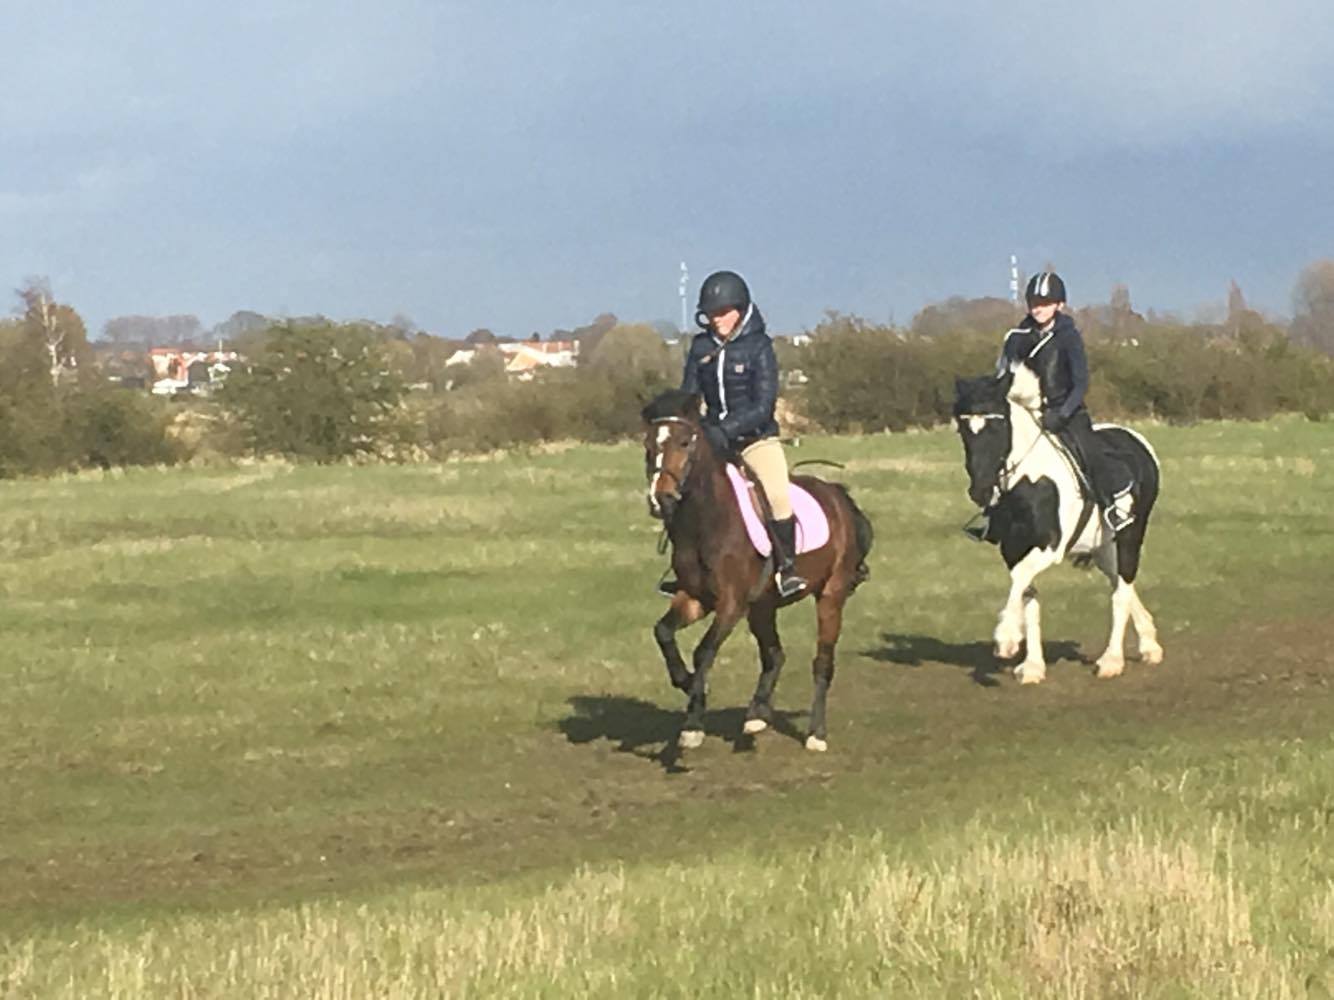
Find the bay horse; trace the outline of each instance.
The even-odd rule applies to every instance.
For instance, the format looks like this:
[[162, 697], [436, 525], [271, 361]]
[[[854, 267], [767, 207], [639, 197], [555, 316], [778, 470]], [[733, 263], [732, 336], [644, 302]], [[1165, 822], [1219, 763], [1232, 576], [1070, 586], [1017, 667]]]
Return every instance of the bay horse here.
[[[818, 644], [813, 663], [814, 691], [806, 749], [827, 750], [826, 696], [834, 675], [834, 656], [846, 600], [867, 576], [865, 560], [872, 544], [872, 527], [844, 486], [808, 475], [791, 478], [817, 502], [829, 524], [829, 538], [821, 547], [798, 555], [796, 569], [809, 586], [785, 600], [778, 595], [772, 558], [761, 555], [748, 535], [723, 455], [719, 455], [701, 428], [701, 397], [674, 389], [657, 397], [642, 410], [650, 514], [663, 519], [672, 550], [672, 568], [679, 583], [668, 610], [656, 623], [652, 632], [664, 658], [671, 684], [688, 695], [686, 715], [677, 745], [688, 750], [702, 744], [709, 671], [722, 644], [744, 616], [757, 642], [761, 671], [742, 729], [748, 735], [764, 731], [772, 720], [772, 695], [785, 659], [777, 628], [777, 610], [811, 595], [817, 604]], [[684, 664], [675, 633], [711, 613], [714, 617], [693, 655], [693, 671]]]
[[986, 536], [998, 544], [1012, 582], [994, 634], [996, 656], [1006, 660], [1016, 657], [1023, 642], [1027, 655], [1013, 671], [1023, 684], [1041, 682], [1047, 673], [1041, 645], [1040, 610], [1034, 580], [1044, 570], [1070, 556], [1078, 561], [1094, 561], [1112, 584], [1112, 624], [1108, 645], [1095, 664], [1097, 678], [1119, 677], [1124, 668], [1124, 641], [1128, 622], [1133, 619], [1141, 660], [1156, 665], [1164, 658], [1154, 621], [1135, 590], [1147, 523], [1160, 489], [1160, 464], [1150, 444], [1138, 433], [1112, 424], [1096, 424], [1096, 435], [1128, 466], [1134, 482], [1128, 500], [1135, 520], [1115, 536], [1103, 522], [1072, 458], [1054, 436], [1044, 432], [1040, 422], [1041, 396], [1037, 375], [1023, 363], [1004, 375], [956, 380], [955, 422], [963, 443], [971, 501], [992, 511]]

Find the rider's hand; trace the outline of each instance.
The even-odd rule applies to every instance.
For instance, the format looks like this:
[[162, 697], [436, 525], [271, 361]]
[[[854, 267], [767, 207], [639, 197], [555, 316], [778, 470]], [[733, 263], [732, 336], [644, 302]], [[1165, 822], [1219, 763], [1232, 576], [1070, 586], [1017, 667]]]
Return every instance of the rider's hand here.
[[720, 456], [725, 456], [730, 453], [731, 447], [726, 435], [717, 423], [704, 423], [702, 429], [705, 437]]
[[1052, 432], [1058, 432], [1065, 425], [1066, 420], [1056, 408], [1050, 408], [1043, 411], [1041, 421], [1042, 427], [1045, 431]]

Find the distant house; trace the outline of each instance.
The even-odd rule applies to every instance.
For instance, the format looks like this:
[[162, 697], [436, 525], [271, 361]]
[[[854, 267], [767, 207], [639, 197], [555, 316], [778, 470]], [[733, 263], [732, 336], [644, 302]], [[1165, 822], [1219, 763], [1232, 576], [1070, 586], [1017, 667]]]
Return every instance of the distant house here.
[[461, 365], [471, 364], [479, 352], [475, 349], [461, 349], [457, 350], [446, 359], [444, 363], [446, 367]]
[[521, 381], [530, 381], [541, 368], [572, 368], [577, 364], [578, 341], [566, 341], [528, 341], [513, 343], [503, 343], [498, 345], [506, 360], [505, 369], [507, 375]]
[[155, 377], [150, 391], [157, 395], [173, 395], [179, 392], [206, 392], [225, 378], [240, 357], [236, 351], [205, 351], [175, 347], [150, 348], [149, 357]]

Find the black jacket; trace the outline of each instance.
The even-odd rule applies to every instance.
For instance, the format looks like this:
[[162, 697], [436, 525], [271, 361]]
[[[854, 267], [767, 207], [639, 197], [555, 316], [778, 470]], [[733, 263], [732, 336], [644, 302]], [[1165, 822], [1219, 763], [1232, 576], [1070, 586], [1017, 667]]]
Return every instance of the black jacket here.
[[1007, 333], [997, 369], [1002, 376], [1014, 363], [1025, 362], [1038, 375], [1045, 409], [1056, 410], [1063, 423], [1082, 409], [1089, 382], [1087, 359], [1081, 335], [1071, 318], [1064, 313], [1058, 313], [1051, 329], [1044, 333], [1038, 331], [1031, 316], [1027, 316], [1018, 326]]
[[694, 336], [685, 363], [681, 389], [704, 397], [707, 411], [704, 419], [718, 424], [732, 446], [739, 450], [760, 439], [777, 435], [779, 430], [774, 414], [779, 385], [778, 365], [772, 343], [759, 310], [751, 305], [736, 331], [727, 341], [720, 341], [709, 330]]

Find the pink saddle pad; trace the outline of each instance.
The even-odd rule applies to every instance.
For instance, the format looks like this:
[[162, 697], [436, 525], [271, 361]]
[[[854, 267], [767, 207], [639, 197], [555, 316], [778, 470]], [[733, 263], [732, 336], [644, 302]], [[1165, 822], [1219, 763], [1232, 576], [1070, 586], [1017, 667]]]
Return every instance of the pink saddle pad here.
[[[796, 537], [798, 555], [823, 547], [829, 540], [830, 532], [829, 524], [824, 510], [810, 493], [795, 483], [789, 483], [790, 500], [797, 520]], [[753, 503], [751, 484], [734, 464], [728, 463], [727, 472], [750, 539], [755, 549], [764, 557], [771, 553], [771, 541]]]

